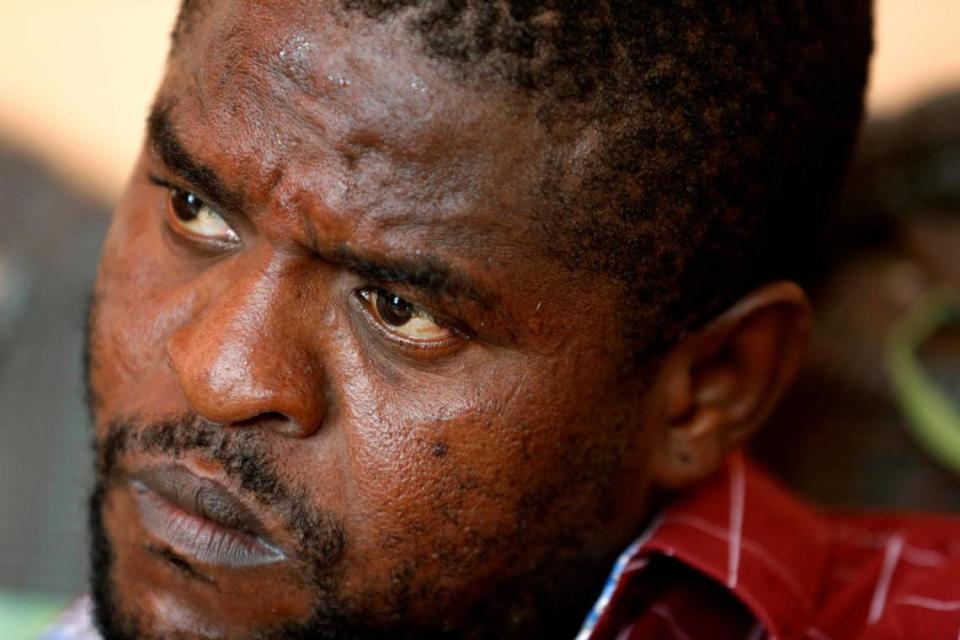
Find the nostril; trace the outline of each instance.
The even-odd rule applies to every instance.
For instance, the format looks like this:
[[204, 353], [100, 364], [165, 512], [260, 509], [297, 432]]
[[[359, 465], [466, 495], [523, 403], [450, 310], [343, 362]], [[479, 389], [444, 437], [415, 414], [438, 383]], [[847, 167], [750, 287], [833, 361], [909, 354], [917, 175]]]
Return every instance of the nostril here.
[[291, 420], [287, 416], [279, 412], [265, 412], [258, 415], [255, 419], [256, 419], [262, 422], [286, 422]]
[[233, 424], [236, 427], [257, 427], [272, 431], [278, 434], [293, 437], [301, 437], [301, 429], [297, 421], [282, 413], [278, 412], [263, 412], [253, 417]]

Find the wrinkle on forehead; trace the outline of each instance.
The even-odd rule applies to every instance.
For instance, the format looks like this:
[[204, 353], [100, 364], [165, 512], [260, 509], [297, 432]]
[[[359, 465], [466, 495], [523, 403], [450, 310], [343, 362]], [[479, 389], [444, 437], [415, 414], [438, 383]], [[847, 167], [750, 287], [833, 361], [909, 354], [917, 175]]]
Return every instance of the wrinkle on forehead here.
[[[478, 206], [497, 207], [497, 189], [507, 188], [539, 170], [542, 135], [537, 128], [534, 108], [512, 92], [468, 86], [445, 77], [443, 67], [420, 53], [397, 26], [374, 24], [348, 28], [323, 5], [294, 3], [290, 11], [260, 3], [233, 3], [193, 31], [195, 54], [179, 56], [168, 84], [196, 79], [181, 112], [198, 140], [217, 144], [210, 165], [229, 167], [227, 181], [237, 181], [280, 208], [320, 204], [326, 209], [381, 222], [387, 226], [436, 221]], [[192, 115], [188, 102], [202, 105]]]

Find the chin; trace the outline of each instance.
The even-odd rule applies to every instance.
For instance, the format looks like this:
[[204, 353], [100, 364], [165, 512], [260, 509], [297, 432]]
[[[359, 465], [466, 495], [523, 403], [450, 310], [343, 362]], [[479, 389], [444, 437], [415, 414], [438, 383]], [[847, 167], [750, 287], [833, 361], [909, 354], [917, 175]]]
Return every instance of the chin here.
[[[92, 590], [97, 624], [105, 640], [196, 638], [285, 638], [285, 630], [304, 624], [312, 616], [311, 598], [301, 579], [290, 579], [294, 569], [273, 549], [250, 548], [251, 541], [214, 528], [210, 523], [188, 521], [167, 504], [152, 505], [158, 513], [144, 509], [142, 493], [135, 487], [120, 485], [107, 489], [97, 487], [90, 502], [92, 550]], [[152, 518], [158, 521], [145, 525]]]

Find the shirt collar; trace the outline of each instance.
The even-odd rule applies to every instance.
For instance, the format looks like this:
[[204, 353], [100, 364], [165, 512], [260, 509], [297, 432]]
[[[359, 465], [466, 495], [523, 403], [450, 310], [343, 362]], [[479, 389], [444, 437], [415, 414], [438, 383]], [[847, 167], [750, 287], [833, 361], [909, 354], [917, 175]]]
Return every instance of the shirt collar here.
[[618, 559], [603, 591], [578, 636], [578, 640], [589, 640], [627, 581], [642, 578], [643, 570], [652, 554], [670, 556], [725, 586], [747, 606], [772, 636], [788, 640], [803, 636], [812, 619], [829, 559], [829, 530], [826, 521], [813, 510], [789, 495], [737, 451], [727, 458], [720, 472], [694, 490], [679, 496], [653, 520], [647, 529]]

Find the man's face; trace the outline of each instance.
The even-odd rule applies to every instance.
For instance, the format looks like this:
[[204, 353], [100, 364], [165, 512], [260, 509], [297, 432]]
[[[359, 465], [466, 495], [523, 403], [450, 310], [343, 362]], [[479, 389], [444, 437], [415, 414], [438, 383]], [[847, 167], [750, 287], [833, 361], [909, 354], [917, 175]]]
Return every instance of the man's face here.
[[147, 141], [118, 210], [104, 252], [92, 316], [90, 379], [100, 458], [94, 521], [100, 618], [114, 633], [138, 637], [426, 637], [432, 630], [503, 638], [572, 633], [592, 601], [613, 558], [643, 524], [649, 482], [645, 470], [657, 403], [640, 401], [641, 386], [620, 376], [623, 294], [603, 279], [574, 276], [554, 256], [544, 230], [542, 181], [548, 143], [532, 102], [509, 91], [467, 85], [446, 67], [419, 54], [405, 28], [336, 18], [309, 3], [220, 3], [205, 7], [182, 35], [159, 93]]

